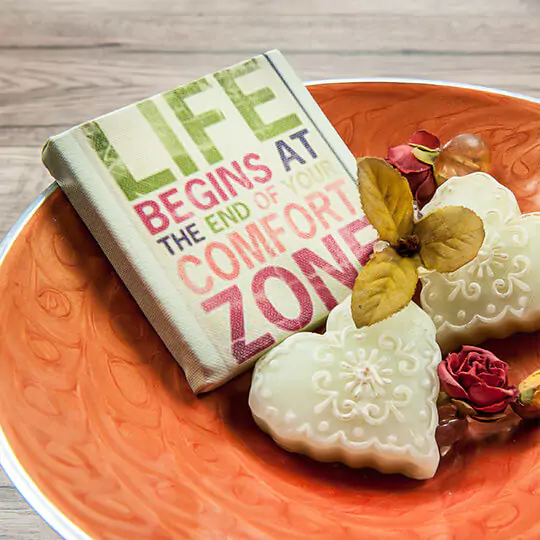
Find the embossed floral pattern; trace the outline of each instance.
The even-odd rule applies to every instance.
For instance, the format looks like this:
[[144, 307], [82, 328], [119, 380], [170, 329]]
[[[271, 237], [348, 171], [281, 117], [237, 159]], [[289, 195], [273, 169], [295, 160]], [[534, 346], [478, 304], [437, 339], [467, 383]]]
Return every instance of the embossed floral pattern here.
[[391, 384], [391, 377], [393, 370], [389, 366], [388, 357], [379, 355], [377, 350], [371, 351], [368, 359], [364, 350], [349, 351], [347, 355], [347, 360], [341, 363], [342, 371], [339, 377], [347, 381], [345, 387], [345, 391], [351, 394], [354, 399], [358, 399], [361, 396], [366, 395], [369, 399], [386, 395], [385, 386]]
[[432, 477], [440, 460], [435, 440], [437, 417], [435, 402], [439, 389], [436, 367], [442, 357], [435, 341], [435, 327], [427, 315], [415, 303], [409, 303], [403, 310], [372, 326], [357, 329], [352, 316], [350, 297], [330, 312], [326, 334], [301, 333], [290, 337], [274, 349], [256, 365], [249, 400], [250, 407], [258, 424], [285, 448], [306, 453], [316, 459], [342, 461], [354, 467], [371, 466], [386, 472], [400, 472], [415, 478], [424, 479]]
[[[335, 341], [330, 347], [321, 349], [316, 360], [321, 369], [313, 375], [313, 386], [316, 392], [323, 397], [315, 407], [315, 412], [320, 414], [330, 407], [335, 417], [344, 420], [361, 417], [365, 422], [374, 425], [384, 423], [390, 415], [400, 422], [405, 422], [405, 417], [402, 411], [411, 401], [413, 390], [404, 384], [394, 385], [393, 381], [399, 374], [409, 376], [418, 374], [420, 365], [414, 354], [414, 344], [409, 342], [405, 347], [400, 338], [396, 339], [388, 334], [381, 335], [377, 347], [371, 348], [366, 345], [368, 331], [359, 331], [352, 327], [333, 337]], [[402, 360], [413, 361], [413, 369], [404, 370]], [[337, 364], [339, 368], [338, 372], [333, 374], [327, 369]]]

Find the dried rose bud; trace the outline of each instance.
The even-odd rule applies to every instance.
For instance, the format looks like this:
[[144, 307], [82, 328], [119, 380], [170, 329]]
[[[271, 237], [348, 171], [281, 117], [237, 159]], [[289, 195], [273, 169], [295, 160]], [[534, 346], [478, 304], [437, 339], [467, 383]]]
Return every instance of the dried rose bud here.
[[525, 419], [540, 419], [540, 370], [537, 370], [524, 379], [518, 386], [519, 393], [517, 401], [511, 405], [515, 413]]
[[412, 135], [408, 143], [394, 147], [389, 147], [387, 161], [399, 170], [404, 177], [408, 180], [412, 193], [420, 208], [429, 202], [433, 196], [437, 187], [433, 170], [432, 163], [427, 160], [422, 160], [417, 157], [421, 155], [433, 156], [433, 162], [439, 152], [440, 141], [436, 136], [424, 130], [419, 130]]
[[509, 384], [508, 375], [509, 367], [507, 363], [499, 359], [490, 351], [471, 346], [464, 346], [459, 353], [451, 353], [438, 365], [438, 372], [442, 389], [447, 393], [453, 405], [455, 405], [459, 414], [470, 417], [476, 420], [486, 422], [499, 420], [503, 418], [507, 406], [516, 400], [518, 392], [516, 387]]

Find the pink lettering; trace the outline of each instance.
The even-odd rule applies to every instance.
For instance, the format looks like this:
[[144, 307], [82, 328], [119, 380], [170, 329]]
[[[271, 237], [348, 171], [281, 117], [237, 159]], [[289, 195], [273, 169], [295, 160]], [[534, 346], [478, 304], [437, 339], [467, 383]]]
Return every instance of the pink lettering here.
[[[315, 221], [305, 208], [295, 203], [291, 203], [284, 208], [284, 215], [285, 219], [289, 225], [294, 231], [297, 236], [304, 239], [310, 239], [315, 236], [317, 228]], [[293, 219], [292, 214], [293, 210], [297, 212], [305, 219], [307, 226], [307, 230], [301, 230], [297, 224], [295, 219]]]
[[208, 294], [212, 289], [213, 285], [213, 281], [211, 277], [207, 276], [203, 286], [196, 285], [187, 275], [186, 266], [190, 264], [197, 266], [201, 266], [202, 262], [199, 258], [192, 255], [188, 255], [181, 258], [177, 263], [177, 270], [179, 275], [182, 280], [191, 290], [197, 294]]
[[[325, 229], [331, 228], [325, 216], [326, 215], [330, 216], [337, 222], [343, 221], [343, 217], [336, 213], [331, 207], [331, 202], [327, 195], [321, 192], [313, 192], [305, 198], [310, 208], [316, 216]], [[315, 204], [317, 197], [320, 201], [320, 205]]]
[[222, 188], [213, 173], [209, 172], [205, 174], [209, 181], [215, 189], [223, 201], [227, 201], [229, 200], [229, 196], [227, 194]]
[[358, 215], [358, 210], [351, 202], [344, 191], [343, 192], [342, 187], [346, 182], [342, 179], [331, 183], [325, 186], [325, 190], [336, 193], [351, 215]]
[[261, 219], [261, 223], [264, 230], [270, 238], [279, 252], [282, 253], [286, 251], [285, 247], [279, 238], [281, 235], [285, 234], [285, 230], [282, 226], [272, 227], [271, 222], [275, 220], [278, 216], [274, 213], [269, 214]]
[[264, 176], [253, 176], [253, 181], [260, 183], [265, 183], [272, 179], [272, 173], [270, 169], [266, 166], [261, 164], [252, 163], [261, 159], [261, 157], [255, 153], [251, 153], [244, 156], [243, 163], [246, 168], [251, 171], [259, 171], [264, 173]]
[[[227, 245], [217, 242], [211, 242], [206, 246], [205, 253], [205, 257], [212, 271], [219, 277], [225, 280], [233, 280], [238, 277], [240, 269], [240, 265], [238, 260], [233, 251]], [[231, 269], [227, 271], [220, 267], [214, 258], [214, 252], [219, 251], [227, 258], [229, 263], [230, 263]]]
[[195, 207], [202, 210], [206, 210], [211, 208], [219, 204], [219, 201], [215, 194], [210, 190], [204, 191], [201, 195], [201, 199], [198, 198], [193, 192], [195, 186], [201, 186], [206, 187], [206, 183], [203, 179], [195, 178], [190, 180], [186, 183], [185, 190], [186, 194], [188, 198]]
[[225, 167], [221, 166], [216, 169], [216, 173], [229, 192], [232, 196], [236, 196], [237, 192], [235, 188], [231, 184], [230, 180], [232, 180], [243, 187], [249, 189], [253, 188], [253, 184], [243, 172], [240, 168], [239, 163], [233, 160], [232, 164], [238, 176]]
[[231, 245], [237, 252], [249, 269], [253, 269], [254, 265], [252, 258], [262, 263], [266, 261], [262, 248], [273, 258], [277, 255], [267, 241], [256, 223], [252, 223], [246, 226], [245, 230], [248, 234], [249, 242], [242, 237], [239, 232], [235, 232], [228, 235]]

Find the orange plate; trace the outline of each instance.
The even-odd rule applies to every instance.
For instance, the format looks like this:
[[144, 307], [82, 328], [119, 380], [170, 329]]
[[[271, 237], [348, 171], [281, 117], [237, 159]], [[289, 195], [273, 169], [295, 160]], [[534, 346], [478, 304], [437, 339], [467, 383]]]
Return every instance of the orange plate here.
[[[522, 428], [508, 444], [465, 448], [443, 462], [434, 480], [422, 482], [317, 462], [283, 451], [255, 426], [246, 402], [251, 376], [247, 374], [219, 390], [195, 399], [182, 374], [59, 189], [49, 195], [18, 233], [0, 268], [0, 425], [13, 452], [35, 485], [28, 484], [5, 455], [4, 464], [20, 489], [56, 529], [73, 538], [86, 534], [102, 539], [195, 537], [200, 538], [404, 538], [450, 539], [540, 537], [540, 430]], [[424, 127], [446, 140], [461, 132], [478, 133], [490, 143], [494, 157], [493, 174], [516, 193], [523, 212], [539, 210], [540, 104], [532, 100], [474, 88], [407, 82], [343, 82], [310, 86], [312, 93], [355, 155], [385, 155], [388, 146], [403, 143], [414, 130]], [[528, 334], [489, 344], [494, 350], [512, 363], [514, 378], [540, 366], [538, 334]]]

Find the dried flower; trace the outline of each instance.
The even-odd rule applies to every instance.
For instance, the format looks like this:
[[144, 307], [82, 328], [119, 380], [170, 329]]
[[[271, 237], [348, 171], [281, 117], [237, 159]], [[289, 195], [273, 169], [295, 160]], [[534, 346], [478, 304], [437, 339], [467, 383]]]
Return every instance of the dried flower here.
[[436, 136], [424, 130], [414, 132], [407, 144], [389, 148], [388, 153], [387, 161], [399, 170], [408, 181], [412, 194], [417, 201], [420, 208], [430, 201], [434, 194], [437, 188], [437, 184], [432, 166], [439, 153], [440, 141]]
[[382, 159], [367, 157], [358, 160], [358, 183], [362, 206], [367, 217], [387, 246], [381, 250], [376, 250], [372, 258], [357, 277], [352, 296], [352, 315], [357, 327], [372, 325], [389, 317], [406, 306], [411, 300], [417, 287], [419, 266], [443, 272], [455, 271], [476, 256], [483, 242], [485, 233], [482, 221], [471, 209], [450, 206], [438, 209], [418, 221], [414, 219], [413, 197], [407, 181], [398, 170]]
[[513, 403], [518, 398], [518, 389], [514, 386], [509, 384], [508, 376], [509, 366], [489, 351], [476, 347], [464, 346], [459, 353], [451, 353], [437, 366], [442, 388], [448, 395], [461, 413], [478, 420], [491, 421], [499, 419], [509, 404]]

